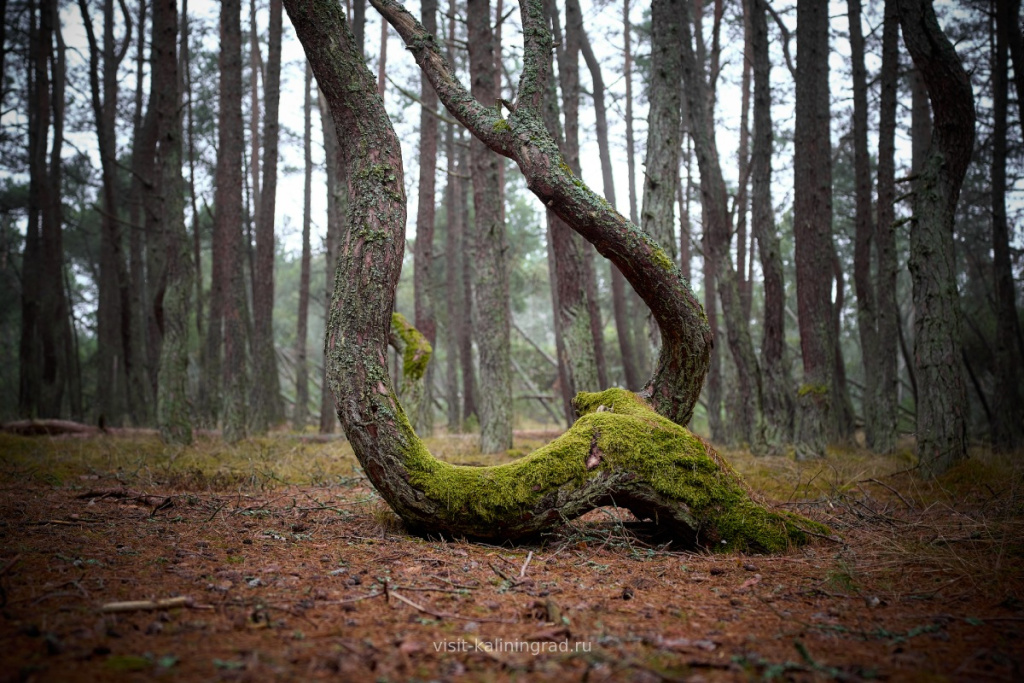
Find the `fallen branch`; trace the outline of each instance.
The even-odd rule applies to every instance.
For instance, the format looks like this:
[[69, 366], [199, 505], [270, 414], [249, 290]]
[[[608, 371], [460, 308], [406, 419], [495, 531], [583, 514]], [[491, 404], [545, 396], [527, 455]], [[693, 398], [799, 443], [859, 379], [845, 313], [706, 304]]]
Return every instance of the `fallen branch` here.
[[104, 604], [100, 609], [101, 612], [108, 613], [118, 613], [138, 611], [145, 611], [164, 610], [182, 607], [194, 607], [192, 599], [186, 596], [180, 596], [153, 601], [151, 600], [130, 601], [114, 602]]

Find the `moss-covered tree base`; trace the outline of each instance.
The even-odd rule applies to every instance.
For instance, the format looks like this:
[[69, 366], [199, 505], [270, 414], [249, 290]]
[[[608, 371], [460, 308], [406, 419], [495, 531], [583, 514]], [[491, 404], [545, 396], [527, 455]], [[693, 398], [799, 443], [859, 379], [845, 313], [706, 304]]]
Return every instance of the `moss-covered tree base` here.
[[714, 450], [686, 429], [655, 413], [641, 398], [623, 389], [611, 389], [598, 393], [579, 393], [574, 402], [580, 417], [569, 431], [548, 445], [515, 462], [506, 465], [482, 468], [453, 465], [433, 459], [405, 423], [400, 430], [409, 438], [405, 461], [410, 483], [436, 510], [429, 525], [410, 520], [418, 531], [492, 539], [508, 539], [529, 535], [602, 506], [613, 505], [631, 510], [638, 518], [651, 520], [685, 543], [715, 549], [776, 553], [807, 542], [811, 535], [831, 533], [823, 525], [790, 513], [772, 511], [758, 501], [742, 480]]

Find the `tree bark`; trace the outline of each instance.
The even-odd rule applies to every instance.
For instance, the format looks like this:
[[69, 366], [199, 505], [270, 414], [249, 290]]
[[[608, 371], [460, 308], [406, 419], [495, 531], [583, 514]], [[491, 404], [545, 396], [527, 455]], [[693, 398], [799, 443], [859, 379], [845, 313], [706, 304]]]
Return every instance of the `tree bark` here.
[[[616, 206], [616, 199], [608, 136], [607, 114], [605, 100], [605, 87], [600, 64], [594, 54], [587, 34], [581, 31], [581, 50], [592, 79], [592, 84], [596, 134], [602, 171], [603, 193], [604, 197], [612, 206]], [[625, 386], [631, 390], [638, 390], [642, 385], [641, 371], [637, 366], [636, 355], [630, 330], [629, 314], [626, 296], [626, 283], [621, 273], [614, 264], [609, 264], [613, 314], [622, 362]], [[578, 0], [567, 0], [567, 7], [578, 4]]]
[[305, 167], [302, 242], [299, 294], [299, 308], [297, 317], [296, 364], [296, 401], [293, 419], [293, 428], [303, 430], [308, 417], [308, 404], [309, 400], [307, 356], [308, 316], [311, 258], [310, 234], [311, 230], [312, 164], [312, 72], [307, 62], [305, 71], [304, 92], [304, 130], [303, 139]]
[[[632, 41], [633, 33], [630, 17], [630, 0], [623, 0], [623, 29], [624, 47], [623, 78], [625, 82], [625, 112], [629, 219], [635, 226], [640, 224], [636, 186], [636, 160], [633, 106], [633, 64]], [[625, 297], [628, 303], [629, 323], [626, 329], [631, 336], [632, 341], [631, 345], [635, 359], [633, 363], [638, 370], [638, 387], [642, 385], [644, 377], [650, 366], [649, 347], [649, 337], [644, 332], [649, 314], [636, 291], [623, 287]]]
[[[566, 0], [564, 50], [559, 51], [559, 72], [565, 123], [564, 133], [566, 161], [577, 176], [581, 175], [579, 132], [579, 103], [580, 97], [579, 74], [579, 59], [584, 38], [581, 9], [577, 0]], [[594, 265], [594, 247], [584, 240], [579, 240], [581, 244], [584, 281], [593, 349], [593, 356], [596, 369], [596, 387], [603, 387], [608, 385], [607, 368], [604, 346], [604, 330]], [[557, 4], [552, 2], [555, 21], [557, 27]]]
[[182, 126], [177, 53], [177, 6], [175, 0], [157, 0], [154, 4], [153, 27], [153, 87], [156, 92], [157, 155], [160, 178], [160, 231], [164, 237], [165, 259], [165, 289], [162, 299], [162, 333], [157, 400], [157, 420], [162, 440], [169, 443], [188, 444], [192, 439], [187, 390], [189, 309], [193, 283], [193, 268], [188, 237], [184, 221], [184, 198], [182, 172]]
[[888, 418], [878, 413], [881, 408], [878, 401], [882, 360], [878, 337], [876, 291], [872, 276], [872, 245], [875, 241], [875, 226], [872, 220], [872, 193], [868, 144], [868, 126], [867, 79], [864, 61], [864, 41], [861, 23], [861, 0], [848, 0], [848, 12], [853, 82], [853, 134], [855, 189], [855, 219], [854, 280], [857, 303], [857, 318], [864, 374], [862, 406], [866, 446], [875, 451], [875, 435], [880, 421]]
[[895, 0], [886, 0], [882, 40], [882, 60], [880, 77], [879, 132], [877, 182], [877, 219], [875, 228], [877, 269], [875, 293], [878, 365], [875, 393], [868, 399], [874, 402], [875, 421], [869, 446], [879, 454], [895, 451], [898, 434], [898, 375], [897, 366], [899, 327], [899, 307], [896, 296], [898, 271], [895, 226], [895, 142], [899, 61], [899, 19]]
[[794, 207], [793, 211], [798, 309], [803, 369], [803, 379], [797, 394], [797, 458], [824, 457], [826, 443], [832, 438], [835, 401], [833, 393], [834, 351], [831, 292], [832, 278], [832, 189], [828, 68], [829, 47], [828, 7], [817, 0], [797, 0], [798, 44], [796, 84], [794, 159]]
[[[559, 365], [559, 380], [563, 401], [563, 410], [568, 421], [572, 419], [571, 401], [578, 391], [594, 391], [599, 389], [597, 370], [587, 294], [584, 242], [571, 228], [552, 211], [548, 210], [548, 249], [555, 323], [556, 343]], [[563, 137], [555, 81], [549, 79], [544, 97], [543, 116], [547, 132], [556, 141], [570, 171], [578, 174], [578, 145], [570, 149]], [[551, 0], [544, 3], [557, 42], [562, 43], [557, 10]], [[566, 101], [570, 97], [565, 88], [573, 89], [575, 79], [567, 76], [562, 78], [563, 97]], [[563, 49], [559, 49], [560, 73], [570, 68]], [[573, 153], [577, 169], [573, 171]]]
[[927, 89], [934, 117], [930, 146], [919, 173], [914, 195], [909, 265], [914, 286], [916, 375], [921, 389], [917, 409], [917, 448], [921, 473], [927, 477], [938, 476], [966, 456], [966, 398], [961, 361], [961, 325], [953, 247], [953, 231], [956, 206], [973, 147], [975, 115], [971, 83], [947, 37], [942, 33], [929, 0], [899, 0], [898, 6], [904, 42]]
[[746, 442], [756, 454], [764, 451], [759, 421], [761, 397], [760, 373], [749, 329], [749, 321], [744, 316], [739, 277], [733, 266], [729, 248], [732, 225], [728, 210], [728, 197], [714, 137], [713, 116], [707, 105], [712, 99], [708, 94], [709, 84], [704, 80], [693, 49], [689, 4], [679, 3], [682, 78], [685, 85], [691, 133], [701, 174], [701, 188], [706, 247], [705, 258], [710, 264], [726, 323], [726, 336], [735, 366], [738, 395], [737, 412], [732, 416], [730, 428], [726, 433], [727, 441]]
[[[289, 14], [334, 112], [339, 130], [360, 130], [365, 143], [345, 150], [352, 180], [352, 215], [364, 216], [370, 229], [346, 235], [328, 338], [332, 382], [339, 397], [339, 415], [364, 470], [389, 504], [411, 527], [436, 533], [502, 539], [529, 535], [613, 501], [640, 516], [667, 524], [675, 535], [707, 546], [777, 551], [808, 540], [809, 520], [770, 511], [756, 503], [721, 458], [679, 426], [652, 411], [626, 391], [618, 390], [578, 396], [577, 407], [584, 416], [571, 431], [545, 450], [511, 465], [484, 469], [449, 465], [431, 457], [410, 427], [390, 385], [384, 353], [404, 242], [404, 201], [400, 147], [337, 5], [288, 0]], [[658, 313], [668, 347], [677, 328], [661, 310], [678, 307], [685, 287], [672, 265], [665, 269], [663, 252], [633, 226], [623, 231], [607, 223], [615, 214], [587, 189], [558, 174], [558, 150], [544, 130], [539, 110], [551, 40], [543, 29], [544, 15], [538, 0], [523, 5], [526, 66], [508, 131], [493, 129], [498, 114], [476, 103], [452, 77], [436, 43], [398, 5], [375, 1], [415, 53], [444, 102], [486, 141], [521, 164], [533, 190], [583, 233], [593, 236], [603, 254], [612, 254], [636, 283], [641, 275], [662, 273], [654, 287], [643, 289], [654, 304], [660, 285], [675, 281]], [[709, 340], [698, 329], [689, 329], [689, 340], [705, 359]], [[649, 447], [649, 458], [634, 455], [628, 443], [637, 439]], [[689, 294], [694, 312], [700, 308]], [[814, 533], [828, 531], [816, 524]]]
[[277, 367], [273, 325], [276, 198], [279, 130], [279, 113], [282, 39], [282, 0], [270, 0], [270, 14], [268, 56], [265, 84], [265, 110], [264, 114], [262, 188], [259, 194], [256, 228], [256, 256], [254, 276], [253, 318], [254, 324], [251, 420], [254, 433], [261, 434], [282, 421], [284, 416]]
[[[115, 48], [114, 31], [114, 0], [103, 0], [103, 45], [101, 54], [86, 1], [78, 0], [89, 47], [89, 75], [91, 103], [96, 124], [97, 141], [101, 162], [102, 186], [101, 194], [103, 213], [101, 220], [100, 267], [97, 308], [97, 376], [99, 412], [108, 424], [116, 427], [122, 423], [127, 403], [127, 379], [126, 368], [130, 339], [123, 334], [131, 328], [124, 322], [131, 317], [127, 264], [123, 254], [118, 182], [116, 135], [115, 131], [118, 91], [117, 70], [131, 40], [131, 17], [125, 12], [126, 32], [121, 48]], [[102, 88], [100, 73], [102, 59]]]
[[643, 199], [641, 225], [659, 244], [663, 245], [672, 260], [676, 260], [677, 253], [675, 235], [674, 203], [679, 170], [681, 101], [682, 93], [682, 66], [680, 45], [683, 39], [680, 21], [684, 0], [653, 0], [651, 10], [651, 72], [648, 93], [649, 101], [647, 147], [643, 188]]
[[242, 61], [241, 0], [225, 0], [221, 9], [221, 51], [218, 58], [221, 76], [218, 139], [218, 155], [223, 155], [217, 166], [215, 233], [220, 235], [213, 258], [220, 261], [218, 273], [221, 280], [221, 327], [215, 331], [223, 336], [223, 362], [221, 368], [222, 399], [220, 405], [223, 438], [230, 443], [244, 438], [248, 432], [248, 400], [246, 295], [243, 250], [243, 170], [244, 144], [242, 102]]
[[780, 452], [794, 440], [794, 411], [792, 386], [786, 355], [784, 273], [779, 235], [774, 223], [771, 191], [773, 131], [771, 117], [770, 59], [765, 0], [749, 0], [753, 3], [751, 16], [754, 88], [753, 134], [751, 158], [751, 186], [752, 236], [756, 238], [764, 283], [764, 327], [761, 346], [762, 392], [762, 410], [765, 440], [769, 452]]
[[[325, 243], [326, 279], [324, 292], [325, 300], [325, 320], [329, 318], [331, 301], [333, 294], [340, 239], [346, 225], [348, 205], [347, 172], [342, 160], [340, 147], [335, 125], [327, 101], [322, 92], [318, 90], [320, 111], [323, 133], [327, 182], [327, 227]], [[319, 431], [323, 434], [334, 433], [338, 422], [336, 405], [328, 384], [327, 371], [327, 356], [325, 348], [321, 370], [321, 403]]]
[[1006, 175], [1008, 124], [1007, 120], [1008, 100], [1008, 47], [1010, 35], [1019, 19], [1019, 14], [1011, 14], [1010, 2], [996, 2], [996, 31], [992, 70], [993, 106], [992, 160], [991, 164], [993, 268], [997, 317], [996, 343], [994, 356], [996, 385], [993, 397], [994, 445], [1001, 450], [1012, 451], [1024, 444], [1024, 424], [1019, 385], [1020, 361], [1017, 343], [1019, 319], [1016, 304], [1016, 295], [1012, 268], [1006, 200], [1007, 179]]
[[[414, 292], [415, 326], [431, 345], [436, 344], [436, 327], [433, 302], [433, 259], [437, 153], [438, 143], [437, 96], [425, 75], [421, 73], [421, 95], [418, 199], [414, 264]], [[411, 415], [414, 427], [419, 433], [430, 435], [433, 431], [432, 383], [428, 380], [424, 384], [425, 395], [418, 412]], [[423, 26], [432, 35], [437, 33], [437, 0], [424, 0], [422, 6]]]
[[151, 423], [154, 403], [150, 384], [147, 380], [146, 313], [148, 299], [147, 286], [144, 270], [144, 205], [147, 192], [142, 179], [150, 177], [148, 168], [152, 163], [155, 130], [152, 112], [143, 113], [145, 45], [147, 6], [145, 1], [140, 1], [137, 32], [138, 39], [135, 60], [135, 75], [136, 83], [133, 109], [130, 196], [128, 204], [129, 236], [129, 251], [130, 305], [128, 309], [127, 331], [123, 332], [131, 341], [125, 346], [132, 351], [130, 358], [126, 356], [130, 400], [129, 407], [132, 421], [135, 425]]
[[[499, 159], [481, 140], [474, 138], [470, 143], [471, 170], [475, 216], [475, 234], [473, 278], [475, 306], [473, 319], [479, 353], [480, 381], [479, 411], [481, 434], [481, 450], [485, 453], [501, 452], [512, 447], [512, 400], [510, 366], [510, 318], [508, 281], [507, 242], [501, 207], [495, 200], [500, 192], [498, 167]], [[473, 97], [491, 104], [498, 95], [498, 81], [494, 58], [494, 42], [488, 0], [468, 0], [467, 12], [470, 71]]]

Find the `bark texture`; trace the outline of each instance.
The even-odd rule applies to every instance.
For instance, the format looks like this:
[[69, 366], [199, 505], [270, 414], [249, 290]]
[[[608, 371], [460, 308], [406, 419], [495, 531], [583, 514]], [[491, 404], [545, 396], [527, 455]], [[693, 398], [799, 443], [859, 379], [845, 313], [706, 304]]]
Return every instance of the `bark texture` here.
[[1008, 124], [1008, 48], [1015, 21], [1019, 20], [1019, 13], [1011, 14], [1010, 2], [996, 2], [996, 43], [994, 49], [992, 71], [993, 103], [993, 151], [991, 173], [992, 195], [992, 216], [993, 268], [997, 322], [995, 350], [995, 367], [996, 385], [993, 398], [994, 445], [1009, 452], [1024, 444], [1024, 421], [1019, 382], [1021, 363], [1018, 351], [1019, 321], [1016, 304], [1016, 294], [1011, 262], [1010, 237], [1006, 201], [1007, 179], [1006, 175]]
[[[404, 245], [405, 202], [399, 142], [374, 92], [373, 80], [353, 46], [353, 40], [337, 4], [288, 0], [289, 13], [341, 130], [360, 130], [361, 143], [344, 150], [352, 182], [350, 216], [358, 227], [344, 237], [328, 337], [332, 381], [338, 400], [339, 415], [364, 470], [393, 509], [412, 527], [425, 532], [503, 539], [529, 535], [611, 501], [669, 526], [678, 537], [710, 547], [747, 548], [772, 552], [809, 540], [806, 531], [828, 532], [819, 525], [759, 506], [728, 466], [700, 441], [623, 389], [578, 396], [576, 406], [583, 416], [564, 438], [511, 465], [487, 468], [448, 465], [431, 457], [410, 427], [388, 378], [385, 348]], [[454, 114], [457, 95], [462, 116], [494, 125], [497, 113], [483, 111], [451, 77], [435, 43], [403, 9], [388, 3], [389, 18], [423, 64], [433, 61], [432, 82]], [[515, 114], [529, 114], [531, 131], [547, 137], [538, 113], [551, 37], [541, 29], [544, 14], [538, 1], [523, 4], [527, 66]], [[619, 248], [627, 273], [665, 268], [657, 253], [628, 242], [623, 232], [605, 231], [605, 250]], [[539, 143], [512, 131], [494, 131], [497, 135], [482, 135], [502, 151], [558, 153], [550, 138]], [[555, 206], [598, 206], [581, 198], [590, 194], [584, 185], [576, 199], [547, 194]], [[690, 336], [706, 356], [706, 339]], [[515, 155], [520, 164], [528, 154]]]
[[797, 56], [794, 157], [794, 207], [793, 211], [798, 311], [804, 377], [797, 393], [797, 457], [824, 457], [826, 444], [832, 436], [834, 349], [831, 291], [833, 267], [832, 222], [832, 187], [828, 69], [829, 45], [828, 6], [817, 0], [799, 0], [797, 6]]
[[922, 475], [934, 478], [966, 456], [966, 397], [961, 361], [961, 316], [957, 290], [953, 240], [955, 209], [973, 147], [975, 116], [970, 80], [948, 38], [943, 34], [929, 0], [899, 0], [898, 5], [904, 42], [927, 89], [934, 116], [930, 145], [919, 173], [914, 193], [909, 266], [914, 286], [915, 320], [914, 354], [919, 388], [917, 411], [917, 450]]
[[188, 340], [189, 314], [194, 277], [190, 246], [184, 220], [184, 193], [182, 174], [182, 126], [177, 53], [177, 6], [175, 0], [157, 0], [154, 4], [153, 27], [153, 88], [155, 92], [158, 167], [160, 176], [160, 231], [162, 235], [165, 261], [164, 290], [161, 305], [162, 321], [157, 402], [157, 420], [161, 438], [168, 443], [191, 443], [192, 437], [188, 391]]
[[762, 393], [762, 410], [765, 442], [769, 452], [778, 452], [794, 440], [794, 411], [792, 386], [786, 355], [785, 324], [785, 282], [779, 235], [775, 226], [771, 195], [771, 176], [772, 138], [770, 68], [769, 48], [765, 0], [752, 0], [751, 15], [754, 90], [751, 171], [752, 236], [756, 238], [764, 282], [764, 328], [761, 345]]
[[898, 380], [897, 364], [900, 317], [896, 294], [898, 269], [896, 245], [895, 210], [896, 193], [895, 178], [895, 144], [899, 58], [899, 20], [895, 0], [885, 0], [880, 81], [878, 162], [877, 179], [877, 215], [875, 233], [877, 267], [875, 295], [878, 360], [877, 384], [874, 396], [867, 399], [876, 402], [875, 417], [870, 446], [877, 452], [888, 453], [896, 449], [898, 408]]
[[296, 372], [296, 391], [295, 408], [293, 416], [293, 429], [302, 430], [308, 418], [308, 404], [309, 398], [307, 357], [308, 317], [311, 259], [310, 235], [311, 231], [312, 162], [312, 71], [307, 63], [305, 72], [304, 89], [304, 124], [303, 141], [305, 166], [304, 183], [302, 240], [300, 268], [299, 299], [295, 356]]
[[256, 222], [256, 257], [253, 278], [253, 369], [251, 419], [253, 431], [260, 435], [284, 418], [274, 341], [273, 322], [276, 195], [279, 131], [280, 78], [281, 74], [282, 9], [281, 0], [270, 0], [269, 44], [265, 86], [265, 109], [264, 113], [262, 187], [259, 193], [259, 206]]
[[732, 225], [728, 207], [728, 197], [714, 135], [713, 115], [707, 104], [711, 101], [709, 82], [704, 80], [693, 49], [689, 7], [686, 3], [680, 3], [681, 68], [686, 94], [691, 136], [693, 140], [701, 176], [701, 193], [706, 239], [705, 259], [713, 265], [714, 278], [726, 323], [726, 337], [735, 367], [738, 397], [727, 434], [727, 441], [746, 443], [756, 453], [764, 453], [764, 448], [759, 419], [761, 397], [760, 372], [742, 300], [740, 277], [734, 268], [729, 248]]
[[[500, 197], [499, 158], [478, 137], [470, 140], [470, 173], [472, 177], [475, 226], [473, 285], [475, 300], [473, 323], [479, 355], [480, 388], [479, 405], [481, 450], [485, 453], [502, 452], [512, 447], [512, 399], [510, 357], [510, 309], [507, 252], [507, 240], [502, 208], [496, 198]], [[468, 39], [472, 97], [492, 107], [499, 92], [498, 72], [495, 67], [495, 47], [488, 0], [467, 0]]]
[[[418, 200], [414, 265], [414, 292], [415, 326], [431, 345], [436, 344], [436, 324], [434, 316], [432, 266], [434, 239], [436, 170], [438, 142], [437, 96], [425, 75], [421, 73], [421, 96]], [[426, 396], [418, 411], [409, 413], [417, 430], [428, 435], [433, 432], [433, 413], [431, 384], [428, 380], [424, 385]], [[421, 4], [424, 29], [433, 35], [437, 33], [437, 0], [426, 0]]]

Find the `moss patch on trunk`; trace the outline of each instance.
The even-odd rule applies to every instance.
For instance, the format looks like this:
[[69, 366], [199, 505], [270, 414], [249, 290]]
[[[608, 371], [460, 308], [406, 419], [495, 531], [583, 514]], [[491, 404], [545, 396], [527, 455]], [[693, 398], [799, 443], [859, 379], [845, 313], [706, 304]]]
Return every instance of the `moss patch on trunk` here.
[[806, 543], [813, 534], [831, 535], [826, 526], [791, 513], [772, 511], [756, 500], [747, 485], [717, 453], [691, 432], [654, 412], [639, 396], [619, 388], [596, 393], [579, 393], [573, 401], [581, 417], [563, 436], [518, 461], [502, 466], [476, 467], [452, 465], [433, 458], [413, 432], [399, 409], [400, 428], [407, 438], [404, 461], [412, 484], [439, 508], [439, 530], [453, 527], [486, 538], [526, 535], [550, 524], [552, 516], [574, 516], [594, 507], [613, 504], [631, 509], [637, 516], [666, 524], [674, 534], [714, 550], [775, 552]]

